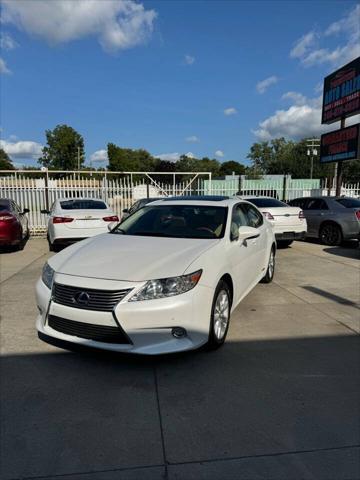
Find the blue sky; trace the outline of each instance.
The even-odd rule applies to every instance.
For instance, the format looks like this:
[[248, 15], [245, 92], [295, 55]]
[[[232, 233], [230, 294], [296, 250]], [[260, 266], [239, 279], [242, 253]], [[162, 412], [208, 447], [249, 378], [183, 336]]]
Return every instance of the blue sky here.
[[190, 152], [197, 157], [206, 156], [246, 163], [246, 157], [252, 142], [280, 136], [296, 139], [321, 133], [320, 116], [322, 80], [324, 76], [359, 55], [359, 23], [360, 5], [351, 1], [292, 2], [190, 1], [151, 1], [136, 3], [130, 0], [36, 0], [2, 0], [0, 71], [1, 91], [1, 144], [16, 164], [35, 164], [38, 153], [45, 142], [45, 131], [63, 123], [71, 125], [84, 136], [87, 160], [93, 159], [95, 167], [106, 165], [105, 149], [108, 141], [128, 148], [143, 148], [163, 158], [176, 159], [179, 154]]

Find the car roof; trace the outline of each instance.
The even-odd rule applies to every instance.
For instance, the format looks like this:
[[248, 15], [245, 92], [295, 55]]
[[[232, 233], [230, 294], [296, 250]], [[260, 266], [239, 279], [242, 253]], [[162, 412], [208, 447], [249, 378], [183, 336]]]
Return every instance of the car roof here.
[[60, 202], [65, 201], [75, 201], [79, 200], [94, 201], [100, 201], [104, 203], [106, 203], [103, 199], [99, 198], [77, 197], [60, 197], [62, 198], [58, 198], [54, 201]]
[[239, 198], [235, 196], [234, 197], [224, 196], [212, 196], [190, 196], [168, 197], [165, 199], [153, 203], [156, 205], [163, 205], [165, 201], [167, 204], [174, 205], [178, 205], [185, 204], [189, 205], [210, 206], [220, 206], [224, 207], [231, 206], [239, 202]]

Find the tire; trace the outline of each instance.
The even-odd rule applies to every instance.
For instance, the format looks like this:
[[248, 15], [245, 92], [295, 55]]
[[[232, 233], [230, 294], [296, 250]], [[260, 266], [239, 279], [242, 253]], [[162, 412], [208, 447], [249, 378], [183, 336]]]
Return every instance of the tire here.
[[[210, 322], [209, 337], [207, 345], [207, 350], [216, 350], [224, 344], [227, 334], [230, 322], [230, 318], [231, 304], [232, 302], [230, 290], [228, 284], [221, 279], [216, 288], [212, 305]], [[218, 308], [224, 308], [226, 303], [226, 310], [220, 313]], [[224, 313], [227, 318], [221, 318]], [[220, 306], [223, 301], [223, 307]]]
[[343, 239], [342, 232], [341, 228], [336, 224], [334, 223], [325, 223], [325, 224], [321, 226], [319, 236], [321, 243], [330, 246], [336, 246], [340, 245]]
[[49, 249], [50, 252], [55, 252], [55, 253], [59, 251], [59, 246], [53, 243], [52, 244], [49, 237], [47, 237]]
[[261, 283], [267, 283], [265, 284], [271, 283], [274, 277], [276, 263], [275, 256], [275, 247], [273, 246], [270, 253], [267, 270], [265, 275], [261, 281]]
[[293, 242], [293, 240], [278, 240], [277, 242], [277, 246], [281, 248], [285, 248], [290, 246]]

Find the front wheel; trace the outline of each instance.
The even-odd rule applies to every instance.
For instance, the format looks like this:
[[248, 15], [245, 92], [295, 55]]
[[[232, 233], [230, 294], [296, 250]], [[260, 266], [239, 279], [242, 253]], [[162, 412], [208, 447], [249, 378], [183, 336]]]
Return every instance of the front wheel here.
[[221, 280], [216, 288], [213, 301], [211, 313], [209, 337], [207, 345], [209, 350], [214, 350], [222, 346], [226, 338], [230, 322], [231, 300], [230, 290], [226, 282]]
[[261, 281], [263, 283], [271, 283], [273, 279], [275, 271], [275, 249], [274, 245], [271, 249], [271, 250], [268, 263], [267, 270], [265, 275]]

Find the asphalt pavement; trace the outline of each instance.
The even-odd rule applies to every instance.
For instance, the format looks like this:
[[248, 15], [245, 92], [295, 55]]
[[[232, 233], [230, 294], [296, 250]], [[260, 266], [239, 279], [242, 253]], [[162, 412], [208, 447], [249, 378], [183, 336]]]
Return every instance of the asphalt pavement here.
[[41, 342], [35, 330], [36, 306], [34, 296], [35, 283], [49, 254], [45, 239], [30, 239], [23, 252], [0, 253], [1, 335], [1, 479], [128, 480], [142, 479], [199, 480], [254, 480], [261, 479], [286, 480], [353, 480], [360, 478], [360, 261], [360, 251], [355, 243], [342, 247], [326, 247], [311, 242], [296, 242], [289, 248], [278, 251], [275, 279], [271, 285], [260, 284], [247, 296], [233, 314], [227, 342], [223, 348], [215, 352], [200, 351], [156, 358], [65, 351]]

